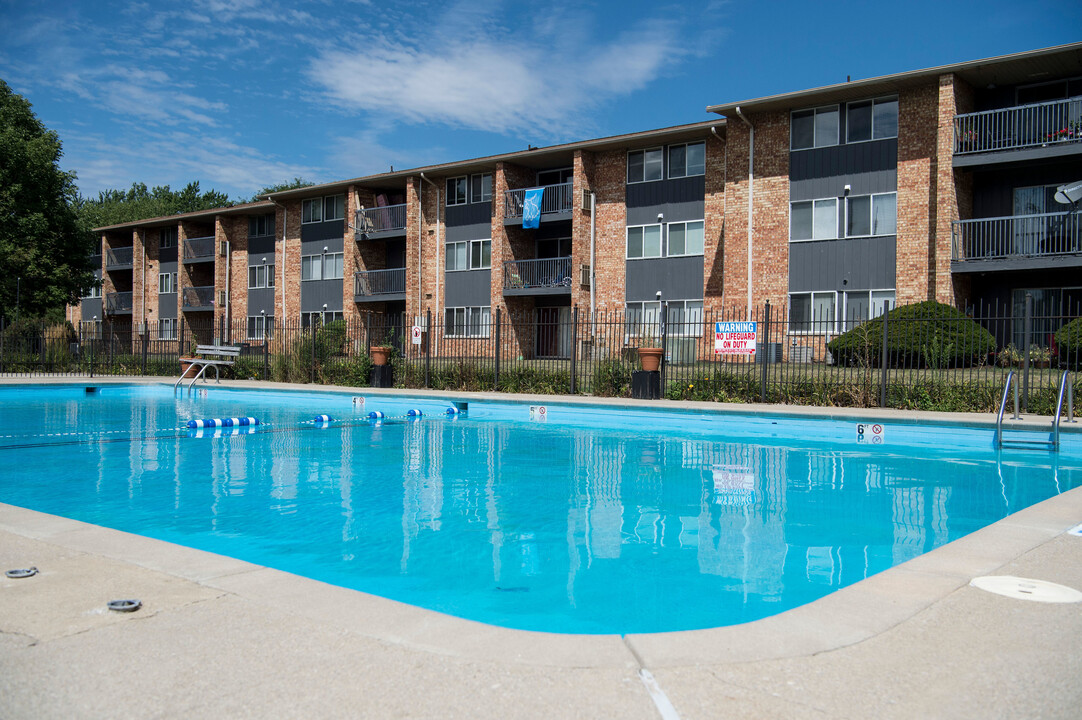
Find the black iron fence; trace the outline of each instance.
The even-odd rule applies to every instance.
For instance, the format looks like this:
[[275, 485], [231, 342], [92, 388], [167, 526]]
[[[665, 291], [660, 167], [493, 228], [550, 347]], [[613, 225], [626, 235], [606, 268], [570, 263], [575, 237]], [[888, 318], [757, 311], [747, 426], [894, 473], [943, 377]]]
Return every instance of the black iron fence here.
[[[1082, 306], [1065, 307], [1058, 313], [1034, 314], [1031, 302], [1021, 307], [977, 307], [967, 314], [929, 302], [883, 310], [881, 305], [869, 321], [866, 309], [836, 318], [832, 308], [805, 308], [800, 317], [789, 317], [784, 309], [770, 306], [721, 312], [663, 304], [644, 311], [588, 313], [573, 307], [539, 308], [524, 314], [455, 309], [441, 317], [363, 312], [349, 319], [308, 325], [273, 323], [179, 323], [166, 329], [120, 321], [47, 326], [25, 323], [0, 327], [0, 374], [137, 375], [179, 375], [179, 361], [202, 343], [240, 345], [241, 354], [228, 377], [367, 386], [372, 378], [372, 347], [390, 346], [394, 387], [630, 396], [633, 374], [640, 370], [639, 348], [660, 347], [663, 358], [658, 371], [662, 398], [679, 399], [972, 411], [995, 411], [1010, 369], [1020, 374], [1023, 404], [1032, 412], [1051, 414], [1064, 372], [1082, 370]], [[1082, 383], [1071, 373], [1077, 396], [1082, 397]]]

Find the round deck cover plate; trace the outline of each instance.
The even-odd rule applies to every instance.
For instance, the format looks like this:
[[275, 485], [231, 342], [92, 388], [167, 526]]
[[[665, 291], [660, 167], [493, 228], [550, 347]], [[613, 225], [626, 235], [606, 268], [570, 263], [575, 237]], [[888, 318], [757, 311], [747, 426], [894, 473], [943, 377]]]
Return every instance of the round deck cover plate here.
[[982, 576], [972, 580], [970, 585], [983, 590], [1012, 598], [1049, 603], [1075, 603], [1082, 602], [1082, 592], [1069, 587], [1045, 581], [1011, 576]]

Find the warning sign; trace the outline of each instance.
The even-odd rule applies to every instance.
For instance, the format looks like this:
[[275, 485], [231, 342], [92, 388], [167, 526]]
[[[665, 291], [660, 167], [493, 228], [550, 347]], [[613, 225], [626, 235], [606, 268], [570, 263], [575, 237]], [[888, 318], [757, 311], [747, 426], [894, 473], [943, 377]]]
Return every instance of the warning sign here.
[[422, 345], [422, 328], [416, 325], [411, 328], [411, 336], [412, 344], [417, 345]]
[[884, 436], [885, 428], [880, 424], [862, 424], [856, 426], [857, 433], [856, 438], [857, 443], [880, 444], [884, 443]]
[[547, 406], [530, 406], [529, 411], [531, 421], [540, 422], [547, 422]]
[[754, 355], [756, 351], [757, 322], [715, 322], [715, 354], [722, 355]]

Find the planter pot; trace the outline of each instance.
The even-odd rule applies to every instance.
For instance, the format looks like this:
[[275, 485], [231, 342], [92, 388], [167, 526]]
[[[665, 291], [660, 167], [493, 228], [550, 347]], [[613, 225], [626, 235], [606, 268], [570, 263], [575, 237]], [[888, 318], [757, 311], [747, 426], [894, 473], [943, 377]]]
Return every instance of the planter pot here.
[[654, 348], [640, 347], [637, 350], [641, 365], [643, 370], [649, 372], [658, 371], [662, 355], [662, 348]]
[[189, 369], [191, 368], [191, 364], [182, 360], [180, 364], [182, 378], [194, 376], [194, 374], [190, 376], [189, 373]]
[[371, 349], [371, 355], [374, 366], [382, 366], [386, 365], [391, 352], [392, 352], [392, 348], [387, 346], [373, 346]]

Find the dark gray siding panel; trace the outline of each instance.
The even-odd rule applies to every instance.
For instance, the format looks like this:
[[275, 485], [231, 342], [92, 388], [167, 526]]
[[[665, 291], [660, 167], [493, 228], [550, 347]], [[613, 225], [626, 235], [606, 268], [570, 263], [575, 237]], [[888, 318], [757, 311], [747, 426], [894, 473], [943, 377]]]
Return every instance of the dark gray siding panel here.
[[[980, 218], [1009, 216], [1014, 214], [1013, 209], [1014, 188], [1043, 185], [1059, 185], [1078, 179], [1079, 171], [1077, 164], [1065, 164], [1049, 164], [1033, 167], [1016, 167], [973, 174], [973, 218]], [[1046, 208], [1046, 212], [1058, 212], [1070, 208], [1053, 204], [1053, 206]]]
[[159, 248], [159, 261], [164, 262], [171, 262], [176, 263], [177, 259], [177, 250], [176, 246], [168, 248]]
[[92, 299], [85, 299], [81, 301], [81, 318], [83, 321], [90, 322], [96, 319], [100, 321], [103, 317], [102, 308], [102, 298], [94, 298]]
[[248, 251], [249, 255], [264, 255], [273, 254], [275, 250], [275, 237], [254, 237], [249, 239], [248, 244]]
[[328, 253], [332, 253], [343, 252], [344, 242], [343, 238], [340, 236], [336, 238], [328, 238], [320, 240], [302, 240], [301, 247], [301, 255], [321, 254], [325, 246]]
[[335, 238], [341, 240], [344, 234], [344, 220], [336, 220], [319, 223], [310, 223], [301, 225], [301, 238], [302, 242], [308, 242], [323, 241]]
[[491, 270], [460, 271], [445, 273], [445, 306], [450, 307], [483, 306], [491, 306]]
[[158, 317], [162, 319], [174, 318], [178, 317], [178, 298], [176, 293], [171, 294], [158, 295]]
[[704, 275], [703, 256], [698, 256], [626, 261], [626, 297], [627, 301], [644, 300], [656, 300], [656, 291], [661, 290], [664, 299], [703, 299]]
[[790, 201], [843, 196], [846, 183], [851, 186], [850, 195], [860, 195], [895, 191], [897, 187], [897, 139], [888, 139], [794, 152], [790, 153]]
[[[274, 288], [262, 288], [248, 290], [248, 295], [247, 312], [249, 316], [254, 316], [259, 315], [261, 310], [268, 316], [274, 315], [274, 310], [275, 292]], [[327, 307], [331, 308], [329, 302]]]
[[789, 292], [803, 292], [817, 290], [835, 290], [890, 289], [895, 287], [896, 277], [896, 239], [892, 236], [881, 238], [866, 238], [790, 243], [789, 276]]
[[626, 204], [628, 208], [654, 206], [670, 204], [677, 204], [694, 201], [703, 201], [705, 194], [705, 176], [695, 176], [694, 177], [628, 184], [626, 188]]
[[[627, 226], [639, 225], [697, 220], [703, 220], [705, 209], [704, 202], [700, 200], [683, 203], [674, 203], [662, 205], [631, 208], [627, 207]], [[659, 222], [658, 215], [663, 215], [663, 219]]]
[[491, 226], [492, 212], [492, 202], [483, 202], [460, 205], [445, 206], [445, 223], [447, 227], [484, 223]]
[[323, 309], [323, 304], [327, 305], [326, 311], [341, 311], [343, 307], [343, 279], [334, 280], [307, 281], [301, 282], [301, 312], [315, 312]]
[[484, 222], [465, 225], [446, 226], [446, 241], [450, 242], [480, 239], [487, 239], [491, 237], [491, 223], [487, 220]]
[[178, 264], [175, 259], [172, 261], [163, 261], [159, 263], [159, 273], [171, 273], [178, 272]]

